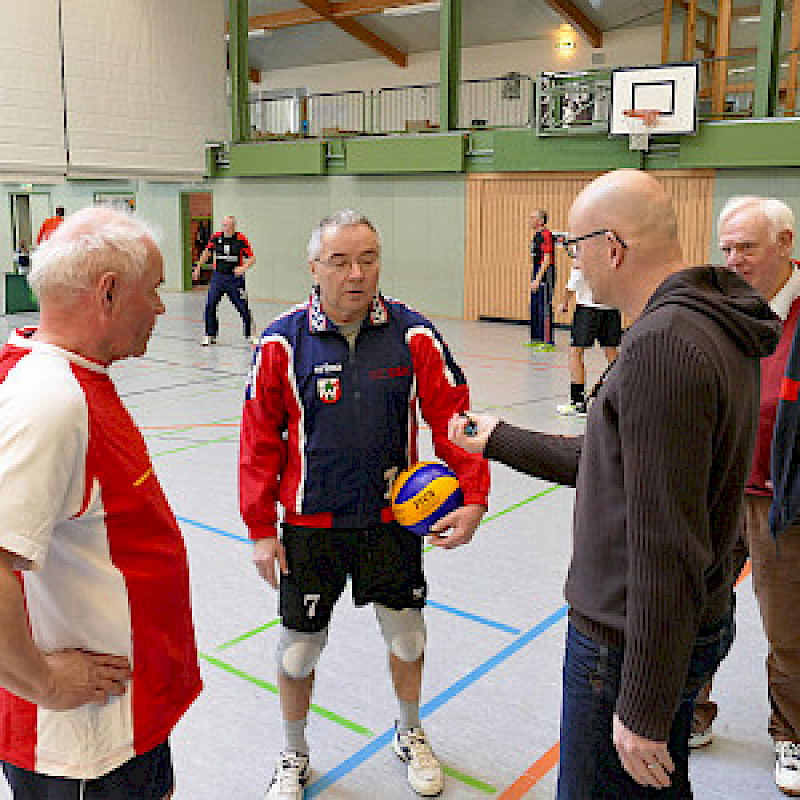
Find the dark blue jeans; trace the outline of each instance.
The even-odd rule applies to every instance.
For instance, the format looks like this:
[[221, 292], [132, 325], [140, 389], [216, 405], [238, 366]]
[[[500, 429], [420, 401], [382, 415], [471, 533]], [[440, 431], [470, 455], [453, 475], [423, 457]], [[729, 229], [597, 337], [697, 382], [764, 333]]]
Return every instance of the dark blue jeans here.
[[701, 686], [712, 675], [730, 647], [734, 634], [733, 613], [712, 630], [700, 632], [692, 652], [689, 671], [680, 702], [669, 734], [668, 749], [675, 765], [670, 787], [662, 789], [642, 786], [631, 778], [622, 765], [612, 741], [612, 722], [620, 683], [623, 649], [601, 645], [577, 631], [571, 623], [568, 627], [564, 668], [559, 771], [557, 800], [685, 800], [693, 797], [688, 775], [689, 737], [694, 700]]

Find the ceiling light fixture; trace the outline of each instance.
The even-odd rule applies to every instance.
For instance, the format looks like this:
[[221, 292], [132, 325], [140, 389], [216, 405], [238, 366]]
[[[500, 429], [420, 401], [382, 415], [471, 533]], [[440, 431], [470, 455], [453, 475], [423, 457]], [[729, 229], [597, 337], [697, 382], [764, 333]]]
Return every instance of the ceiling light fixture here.
[[577, 48], [577, 35], [575, 29], [566, 24], [562, 24], [556, 32], [556, 36], [555, 47], [558, 55], [562, 57], [568, 57], [574, 54]]
[[388, 8], [384, 8], [382, 14], [392, 16], [404, 16], [427, 12], [436, 11], [440, 11], [440, 4], [439, 0], [434, 0], [431, 2], [421, 2], [404, 6]]

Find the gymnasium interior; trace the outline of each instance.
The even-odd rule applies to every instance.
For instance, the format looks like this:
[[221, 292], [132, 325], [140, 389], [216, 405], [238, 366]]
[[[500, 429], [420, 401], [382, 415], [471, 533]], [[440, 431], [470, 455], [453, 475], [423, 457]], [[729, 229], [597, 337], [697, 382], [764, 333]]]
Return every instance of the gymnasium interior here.
[[[560, 247], [556, 250], [555, 350], [536, 350], [529, 345], [530, 214], [545, 208], [552, 231], [566, 234], [569, 206], [587, 182], [610, 169], [635, 168], [654, 173], [675, 203], [686, 264], [722, 263], [715, 221], [727, 198], [739, 194], [774, 195], [800, 214], [800, 1], [792, 0], [481, 0], [27, 0], [3, 0], [0, 57], [0, 239], [2, 334], [37, 323], [38, 312], [20, 255], [32, 250], [40, 224], [62, 205], [68, 214], [94, 202], [127, 206], [156, 227], [164, 257], [166, 314], [160, 318], [145, 356], [120, 362], [110, 372], [144, 439], [186, 541], [204, 690], [171, 736], [176, 776], [175, 800], [262, 799], [283, 740], [274, 653], [279, 632], [276, 594], [256, 573], [238, 503], [239, 422], [253, 350], [230, 303], [219, 306], [220, 332], [214, 347], [201, 346], [207, 271], [194, 280], [192, 271], [208, 237], [231, 214], [257, 256], [246, 283], [257, 331], [310, 294], [307, 236], [321, 217], [343, 208], [357, 208], [375, 223], [381, 238], [380, 290], [424, 313], [437, 326], [469, 381], [472, 408], [539, 431], [580, 435], [586, 421], [558, 415], [556, 406], [569, 400], [568, 349], [571, 312], [560, 311], [570, 260]], [[449, 551], [426, 547], [425, 568], [429, 589], [422, 722], [446, 773], [444, 797], [455, 800], [553, 798], [556, 786], [562, 661], [567, 614], [563, 588], [570, 556], [574, 490], [524, 476], [493, 463], [489, 509], [471, 544]], [[308, 731], [313, 773], [305, 797], [326, 800], [414, 797], [390, 745], [395, 708], [382, 639], [371, 610], [354, 608], [347, 590], [335, 610], [329, 643], [320, 659]], [[714, 697], [720, 708], [711, 745], [692, 752], [690, 766], [695, 798], [759, 800], [781, 796], [775, 786], [764, 660], [767, 648], [747, 566], [736, 587], [737, 639], [715, 678]], [[587, 352], [587, 388], [600, 376], [606, 362], [598, 347]], [[420, 455], [436, 458], [423, 424]], [[0, 779], [0, 799], [12, 797]]]

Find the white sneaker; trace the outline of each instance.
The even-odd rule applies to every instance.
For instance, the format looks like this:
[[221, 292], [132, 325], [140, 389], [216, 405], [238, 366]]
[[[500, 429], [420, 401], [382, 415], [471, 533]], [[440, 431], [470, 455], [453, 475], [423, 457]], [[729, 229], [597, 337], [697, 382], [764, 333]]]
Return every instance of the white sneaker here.
[[784, 794], [792, 796], [800, 796], [800, 743], [789, 741], [775, 741], [775, 748], [776, 757], [775, 776], [776, 785]]
[[205, 335], [201, 342], [202, 346], [207, 346], [212, 345], [216, 343], [216, 337]]
[[250, 337], [249, 338], [250, 343], [254, 346], [258, 346], [260, 343], [260, 337], [255, 335]]
[[280, 755], [267, 792], [266, 798], [273, 798], [279, 800], [303, 800], [304, 794], [304, 788], [310, 777], [309, 756], [293, 751], [283, 751]]
[[443, 789], [443, 772], [440, 764], [427, 741], [424, 731], [420, 728], [412, 728], [405, 731], [396, 730], [393, 742], [393, 747], [398, 757], [407, 764], [407, 775], [410, 786], [419, 795], [427, 797], [439, 795]]
[[585, 403], [569, 403], [567, 404], [559, 405], [555, 408], [559, 414], [566, 416], [586, 417], [587, 413], [587, 407]]

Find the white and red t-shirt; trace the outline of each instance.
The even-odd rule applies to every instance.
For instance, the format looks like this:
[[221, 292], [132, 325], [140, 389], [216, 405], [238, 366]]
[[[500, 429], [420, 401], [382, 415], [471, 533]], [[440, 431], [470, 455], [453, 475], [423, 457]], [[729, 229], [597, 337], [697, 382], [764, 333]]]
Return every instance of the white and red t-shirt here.
[[36, 772], [75, 778], [95, 778], [162, 743], [201, 689], [190, 602], [188, 564], [183, 538], [155, 474], [142, 436], [122, 404], [105, 367], [60, 348], [30, 339], [31, 330], [14, 333], [0, 354], [0, 546], [32, 562], [35, 568], [20, 574], [32, 636], [42, 651], [78, 648], [128, 657], [134, 673], [125, 695], [67, 711], [50, 711], [0, 689], [0, 759]]

